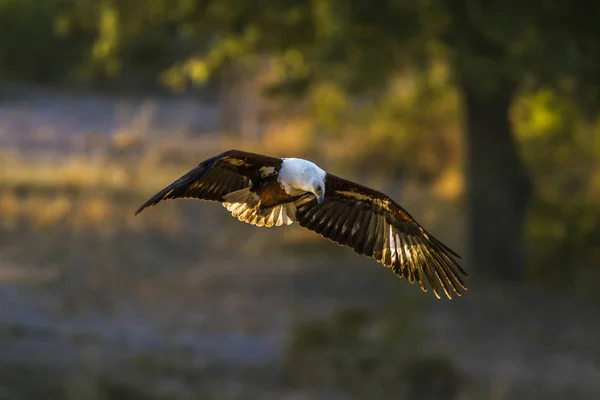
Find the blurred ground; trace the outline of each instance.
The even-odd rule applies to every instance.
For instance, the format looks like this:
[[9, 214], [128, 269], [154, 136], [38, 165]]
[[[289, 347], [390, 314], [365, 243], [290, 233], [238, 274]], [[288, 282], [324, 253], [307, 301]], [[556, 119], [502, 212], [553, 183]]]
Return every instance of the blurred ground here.
[[[2, 154], [0, 194], [0, 399], [58, 398], [282, 399], [348, 399], [397, 398], [370, 390], [380, 382], [365, 371], [363, 389], [349, 390], [338, 382], [346, 377], [343, 367], [331, 366], [332, 373], [308, 384], [290, 383], [320, 368], [318, 362], [305, 368], [286, 357], [295, 324], [323, 317], [341, 308], [366, 307], [375, 315], [388, 307], [401, 325], [417, 326], [420, 332], [398, 336], [397, 344], [410, 354], [403, 369], [390, 372], [404, 388], [404, 398], [533, 399], [596, 399], [600, 394], [600, 310], [596, 304], [567, 293], [525, 285], [498, 287], [482, 280], [471, 270], [470, 289], [462, 299], [438, 301], [398, 278], [378, 264], [318, 238], [296, 226], [277, 230], [260, 229], [237, 222], [219, 205], [180, 201], [153, 208], [134, 218], [133, 211], [148, 196], [207, 156], [228, 147], [228, 142], [215, 134], [192, 138], [199, 132], [211, 131], [216, 111], [182, 103], [157, 107], [165, 116], [148, 111], [131, 112], [119, 121], [122, 101], [65, 95], [48, 102], [44, 96], [3, 102], [0, 106], [0, 143]], [[428, 189], [403, 182], [386, 182], [391, 194], [442, 240], [462, 253], [462, 220], [459, 203], [436, 198]], [[413, 393], [408, 378], [414, 356], [446, 359], [455, 373], [458, 389], [432, 395]], [[173, 139], [155, 136], [162, 129], [188, 136], [177, 148]], [[94, 132], [108, 136], [106, 140], [96, 140]], [[376, 359], [370, 369], [376, 369], [383, 359]], [[423, 385], [435, 386], [435, 381], [424, 379]], [[72, 144], [81, 142], [88, 152]]]
[[52, 144], [65, 146], [73, 142], [73, 137], [79, 136], [83, 133], [112, 135], [124, 129], [136, 129], [148, 135], [164, 135], [164, 132], [198, 132], [213, 131], [218, 128], [219, 118], [217, 106], [199, 100], [191, 96], [186, 97], [178, 96], [119, 95], [103, 94], [80, 91], [61, 91], [21, 85], [3, 86], [3, 97], [0, 109], [0, 144], [4, 146], [15, 144], [22, 148], [29, 146], [31, 150], [46, 150], [46, 147], [40, 146], [45, 138]]

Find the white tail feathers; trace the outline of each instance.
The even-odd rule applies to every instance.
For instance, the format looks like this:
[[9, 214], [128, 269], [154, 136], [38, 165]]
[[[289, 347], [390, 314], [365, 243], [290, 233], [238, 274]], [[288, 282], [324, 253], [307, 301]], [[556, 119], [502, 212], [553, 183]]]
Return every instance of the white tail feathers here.
[[249, 188], [245, 188], [231, 192], [223, 196], [224, 204], [229, 203], [227, 204], [236, 203], [246, 203], [252, 206], [256, 205], [261, 200], [256, 193], [251, 192], [251, 188], [247, 187]]
[[233, 214], [231, 215], [241, 221], [260, 227], [264, 226], [268, 227], [286, 225], [290, 225], [295, 221], [296, 207], [293, 203], [286, 203], [264, 210], [257, 208], [259, 201], [258, 196], [254, 193], [250, 192], [249, 188], [245, 188], [228, 194], [223, 197], [225, 201], [221, 204]]
[[268, 227], [286, 225], [293, 224], [296, 210], [293, 203], [288, 203], [273, 207], [267, 210], [260, 210], [245, 203], [231, 203], [225, 202], [222, 203], [225, 208], [233, 214], [231, 215], [241, 221], [260, 227], [264, 226]]

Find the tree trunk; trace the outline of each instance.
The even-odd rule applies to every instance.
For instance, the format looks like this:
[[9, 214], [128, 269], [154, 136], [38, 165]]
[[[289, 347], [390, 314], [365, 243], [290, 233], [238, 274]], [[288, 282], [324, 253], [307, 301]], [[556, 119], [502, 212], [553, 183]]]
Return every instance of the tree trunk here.
[[525, 259], [523, 239], [523, 230], [526, 210], [531, 190], [529, 177], [519, 157], [508, 114], [515, 90], [511, 87], [488, 96], [479, 96], [476, 88], [462, 86], [465, 100], [467, 158], [466, 169], [467, 187], [466, 204], [468, 211], [469, 263], [474, 269], [487, 272], [495, 278], [507, 281], [521, 279], [525, 273]]

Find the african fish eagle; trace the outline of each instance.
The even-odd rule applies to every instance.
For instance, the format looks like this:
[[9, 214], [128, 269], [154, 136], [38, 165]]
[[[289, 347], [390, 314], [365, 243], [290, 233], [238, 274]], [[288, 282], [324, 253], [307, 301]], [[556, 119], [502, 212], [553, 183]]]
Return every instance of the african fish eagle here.
[[393, 200], [385, 194], [326, 172], [312, 162], [297, 158], [278, 158], [237, 150], [230, 150], [204, 161], [150, 198], [136, 211], [136, 215], [146, 208], [168, 199], [189, 198], [220, 202], [236, 219], [253, 225], [271, 227], [296, 223], [341, 245], [349, 247], [359, 254], [363, 254], [392, 269], [396, 275], [413, 283], [417, 282], [423, 291], [427, 291], [427, 280], [436, 297], [440, 299], [440, 286], [449, 299], [454, 294], [461, 295], [460, 288], [467, 289], [461, 276], [469, 277], [453, 257], [461, 257], [427, 232], [412, 216]]

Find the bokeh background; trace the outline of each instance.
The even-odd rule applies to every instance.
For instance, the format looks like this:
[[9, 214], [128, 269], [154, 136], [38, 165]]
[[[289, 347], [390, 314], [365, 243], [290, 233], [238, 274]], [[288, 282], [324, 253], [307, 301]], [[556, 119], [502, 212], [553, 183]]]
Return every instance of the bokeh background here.
[[[599, 2], [450, 0], [0, 0], [0, 398], [89, 400], [194, 399], [412, 399], [600, 399], [600, 91]], [[464, 297], [441, 301], [400, 279], [383, 266], [295, 226], [278, 229], [256, 228], [236, 221], [218, 204], [184, 201], [167, 202], [134, 217], [133, 212], [144, 200], [205, 158], [231, 148], [312, 159], [326, 169], [388, 193], [441, 240], [459, 252], [470, 277]]]

